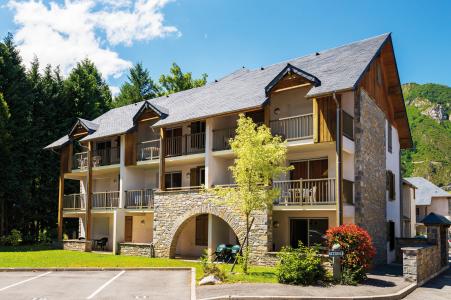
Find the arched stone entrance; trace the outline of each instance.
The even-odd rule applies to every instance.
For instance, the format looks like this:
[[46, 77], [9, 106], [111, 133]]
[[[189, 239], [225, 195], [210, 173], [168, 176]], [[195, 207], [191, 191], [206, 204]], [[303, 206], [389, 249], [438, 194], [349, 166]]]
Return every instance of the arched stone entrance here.
[[[177, 245], [177, 241], [184, 227], [192, 218], [202, 214], [209, 214], [219, 218], [228, 224], [238, 238], [241, 243], [246, 235], [246, 220], [236, 207], [231, 207], [213, 200], [213, 196], [204, 193], [189, 191], [168, 191], [166, 192], [156, 192], [154, 199], [154, 229], [153, 240], [156, 257], [174, 257]], [[251, 246], [251, 260], [257, 262], [265, 256], [272, 243], [271, 238], [270, 219], [265, 211], [259, 211], [252, 216], [255, 218], [249, 237], [249, 242]]]

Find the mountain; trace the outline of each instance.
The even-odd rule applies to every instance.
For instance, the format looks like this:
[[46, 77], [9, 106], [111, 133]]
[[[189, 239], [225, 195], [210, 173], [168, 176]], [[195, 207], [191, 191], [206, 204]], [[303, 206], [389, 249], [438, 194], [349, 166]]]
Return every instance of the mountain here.
[[402, 86], [408, 116], [414, 145], [413, 149], [403, 151], [402, 156], [403, 177], [416, 176], [421, 176], [431, 181], [435, 184], [449, 189], [451, 186], [451, 123], [450, 119], [451, 113], [451, 87], [444, 85], [430, 83], [426, 84], [407, 83]]

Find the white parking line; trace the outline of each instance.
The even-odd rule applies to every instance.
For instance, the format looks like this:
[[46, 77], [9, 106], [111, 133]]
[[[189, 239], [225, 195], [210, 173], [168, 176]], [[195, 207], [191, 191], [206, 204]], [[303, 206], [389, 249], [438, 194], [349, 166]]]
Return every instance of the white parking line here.
[[106, 282], [95, 291], [89, 296], [85, 299], [92, 299], [94, 297], [107, 286], [113, 282], [116, 279], [125, 273], [125, 270], [122, 271]]
[[0, 292], [1, 292], [9, 288], [22, 284], [35, 279], [42, 277], [52, 272], [50, 271], [45, 273], [44, 273], [34, 277], [18, 282], [2, 288], [0, 288]]

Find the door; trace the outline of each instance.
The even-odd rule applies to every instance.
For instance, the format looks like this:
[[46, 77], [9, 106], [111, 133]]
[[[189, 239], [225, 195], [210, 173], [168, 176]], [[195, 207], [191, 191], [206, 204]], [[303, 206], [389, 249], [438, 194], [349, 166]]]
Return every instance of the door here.
[[309, 246], [313, 246], [318, 245], [325, 247], [326, 245], [326, 239], [325, 235], [328, 228], [328, 219], [309, 219]]
[[165, 130], [166, 142], [166, 155], [169, 156], [175, 156], [182, 155], [182, 128], [180, 127], [178, 128], [170, 128]]
[[199, 150], [205, 149], [205, 140], [206, 122], [204, 121], [196, 121], [198, 122], [193, 122], [190, 124], [191, 132], [190, 141], [189, 139], [190, 145], [190, 150], [195, 151], [196, 149]]
[[126, 216], [125, 219], [125, 234], [124, 241], [127, 242], [132, 242], [133, 223], [133, 217], [131, 216]]
[[299, 242], [300, 240], [304, 245], [308, 245], [308, 219], [290, 219], [290, 244], [292, 248], [298, 248]]
[[293, 163], [289, 164], [295, 168], [290, 171], [290, 180], [298, 180], [302, 178], [303, 179], [308, 179], [308, 161], [301, 161], [299, 162], [291, 162]]

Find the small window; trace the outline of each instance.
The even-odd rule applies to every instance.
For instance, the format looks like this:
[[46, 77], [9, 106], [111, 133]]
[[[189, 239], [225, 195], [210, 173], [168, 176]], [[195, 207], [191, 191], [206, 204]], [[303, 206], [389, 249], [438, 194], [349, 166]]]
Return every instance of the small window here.
[[165, 187], [168, 188], [174, 188], [181, 187], [182, 185], [182, 173], [180, 172], [173, 172], [169, 173], [166, 173], [165, 176]]
[[392, 221], [388, 221], [387, 225], [388, 229], [387, 227], [388, 234], [387, 238], [389, 243], [389, 247], [390, 251], [393, 251], [395, 247], [395, 223]]
[[387, 189], [389, 193], [389, 200], [395, 200], [396, 195], [395, 190], [395, 185], [396, 187], [395, 180], [395, 176], [393, 172], [389, 171], [388, 170], [386, 175], [387, 185]]
[[208, 244], [208, 216], [207, 214], [203, 214], [196, 217], [195, 242], [196, 246], [207, 246]]
[[387, 146], [389, 153], [392, 153], [392, 127], [390, 123], [387, 123]]
[[354, 204], [354, 200], [353, 196], [354, 194], [353, 190], [354, 182], [344, 179], [343, 180], [343, 191], [344, 203], [351, 204], [351, 205]]

